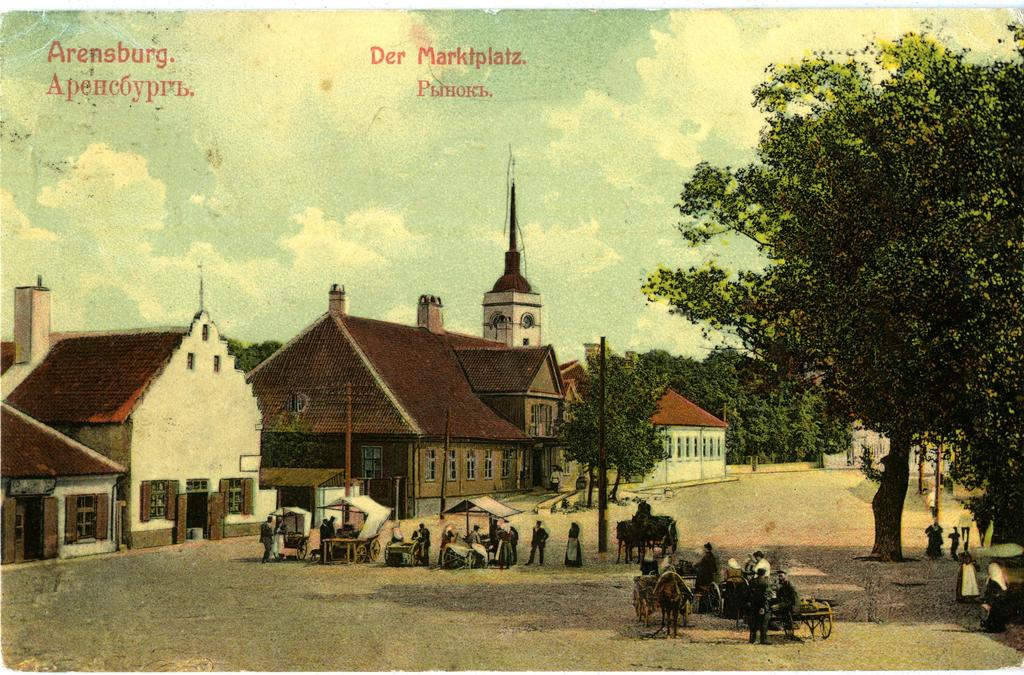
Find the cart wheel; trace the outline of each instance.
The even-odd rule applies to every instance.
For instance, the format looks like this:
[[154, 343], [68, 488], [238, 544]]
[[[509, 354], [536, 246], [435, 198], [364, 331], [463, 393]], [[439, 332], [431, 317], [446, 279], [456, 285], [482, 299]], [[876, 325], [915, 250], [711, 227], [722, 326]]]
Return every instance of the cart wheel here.
[[370, 545], [369, 552], [369, 559], [373, 561], [379, 560], [380, 556], [381, 548], [380, 543], [378, 539], [374, 539]]
[[707, 594], [708, 608], [713, 615], [720, 616], [723, 614], [723, 599], [721, 591], [718, 584], [712, 583]]
[[822, 619], [820, 635], [823, 639], [827, 639], [831, 635], [833, 624], [833, 619], [832, 612], [830, 607], [826, 616]]
[[360, 544], [356, 547], [355, 554], [355, 562], [366, 562], [368, 559], [368, 548], [366, 544]]
[[303, 560], [306, 556], [308, 551], [308, 539], [302, 539], [299, 543], [296, 549], [296, 556], [299, 560]]

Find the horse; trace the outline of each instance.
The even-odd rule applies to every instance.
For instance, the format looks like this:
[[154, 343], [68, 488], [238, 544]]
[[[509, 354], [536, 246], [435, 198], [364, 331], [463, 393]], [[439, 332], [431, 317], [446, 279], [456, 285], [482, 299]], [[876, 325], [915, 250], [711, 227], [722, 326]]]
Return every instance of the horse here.
[[635, 609], [638, 620], [642, 621], [645, 626], [649, 626], [650, 615], [653, 613], [656, 602], [653, 591], [657, 580], [654, 576], [642, 575], [634, 578], [633, 604]]
[[[618, 542], [618, 549], [616, 563], [620, 562], [624, 549], [625, 551], [625, 562], [628, 564], [633, 562], [632, 550], [635, 546], [639, 549], [641, 545], [637, 540], [634, 525], [632, 521], [618, 521], [616, 527], [616, 534]], [[642, 554], [638, 549], [638, 556], [642, 558]]]
[[643, 559], [647, 548], [656, 548], [660, 547], [663, 553], [676, 551], [678, 543], [677, 527], [674, 519], [668, 516], [653, 516], [643, 517], [639, 516], [627, 521], [617, 521], [616, 532], [618, 543], [617, 563], [621, 561], [623, 550], [625, 550], [625, 563], [633, 563], [632, 549], [636, 547], [638, 559]]
[[670, 632], [672, 638], [677, 637], [679, 619], [681, 613], [684, 627], [688, 625], [687, 617], [690, 603], [693, 597], [692, 592], [686, 586], [681, 576], [673, 570], [668, 570], [659, 577], [654, 589], [654, 596], [661, 610], [662, 618], [662, 624], [661, 629], [665, 629], [667, 636]]

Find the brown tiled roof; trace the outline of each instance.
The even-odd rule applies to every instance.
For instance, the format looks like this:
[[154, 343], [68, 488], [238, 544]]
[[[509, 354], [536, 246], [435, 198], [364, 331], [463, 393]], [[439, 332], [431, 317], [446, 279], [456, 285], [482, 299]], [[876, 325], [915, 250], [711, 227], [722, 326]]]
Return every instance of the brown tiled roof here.
[[451, 436], [459, 438], [491, 440], [523, 440], [527, 438], [517, 427], [502, 418], [475, 396], [463, 372], [447, 334], [434, 334], [425, 329], [346, 315], [341, 321], [384, 382], [426, 436], [444, 436], [446, 412], [450, 407], [452, 418]]
[[652, 418], [652, 424], [667, 426], [698, 426], [726, 428], [728, 424], [721, 420], [684, 397], [670, 387], [658, 402], [658, 410]]
[[271, 430], [279, 424], [291, 420], [292, 414], [288, 412], [289, 398], [299, 394], [305, 403], [305, 408], [295, 416], [301, 429], [316, 433], [341, 433], [346, 427], [345, 385], [351, 382], [353, 389], [353, 429], [354, 433], [415, 434], [417, 430], [411, 420], [406, 418], [380, 385], [369, 368], [330, 314], [325, 314], [249, 373], [247, 379], [251, 382], [263, 413], [265, 429]]
[[345, 430], [344, 383], [353, 382], [353, 433], [444, 436], [447, 408], [452, 410], [451, 435], [456, 438], [490, 440], [526, 440], [525, 436], [513, 425], [504, 420], [473, 394], [456, 356], [452, 343], [467, 344], [471, 339], [466, 336], [435, 335], [425, 329], [352, 316], [336, 317], [327, 313], [248, 375], [268, 425], [287, 418], [288, 397], [300, 392], [308, 397], [307, 407], [298, 416], [301, 428], [317, 433], [337, 433]]
[[522, 293], [531, 293], [532, 289], [528, 281], [518, 271], [502, 275], [495, 283], [491, 292], [497, 292], [514, 291]]
[[15, 356], [15, 346], [14, 342], [3, 341], [5, 342], [0, 342], [0, 374], [5, 373], [13, 364]]
[[62, 423], [122, 423], [127, 419], [149, 385], [161, 371], [180, 342], [187, 328], [168, 330], [68, 335], [62, 337], [52, 346], [46, 357], [7, 398], [8, 402], [36, 418], [49, 424]]
[[5, 403], [0, 405], [0, 444], [2, 448], [0, 455], [0, 474], [9, 478], [33, 478], [84, 475], [95, 475], [124, 473], [126, 468]]
[[586, 388], [589, 379], [586, 370], [582, 364], [577, 360], [573, 360], [559, 365], [560, 374], [563, 381], [566, 385], [573, 383], [576, 387], [577, 391], [582, 394]]
[[479, 393], [502, 393], [527, 392], [538, 371], [542, 367], [551, 351], [550, 347], [527, 347], [523, 348], [510, 348], [499, 350], [488, 348], [457, 349], [456, 353], [473, 390]]

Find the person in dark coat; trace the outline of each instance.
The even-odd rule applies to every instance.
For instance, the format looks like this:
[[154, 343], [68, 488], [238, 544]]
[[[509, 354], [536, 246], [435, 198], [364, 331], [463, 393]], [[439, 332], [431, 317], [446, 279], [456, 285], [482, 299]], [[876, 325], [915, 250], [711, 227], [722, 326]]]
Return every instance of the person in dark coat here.
[[261, 563], [267, 563], [270, 557], [274, 541], [274, 528], [272, 524], [273, 520], [272, 516], [268, 516], [265, 522], [260, 525], [260, 541], [264, 548], [264, 552]]
[[759, 633], [761, 644], [768, 644], [767, 637], [767, 630], [771, 615], [770, 603], [771, 597], [771, 591], [763, 568], [757, 570], [757, 576], [750, 582], [749, 591], [748, 619], [749, 633], [749, 643], [753, 644]]
[[430, 545], [430, 533], [423, 523], [420, 523], [418, 529], [413, 532], [412, 536], [412, 540], [416, 542], [416, 552], [414, 558], [414, 563], [425, 566], [429, 565]]
[[960, 535], [958, 530], [955, 526], [951, 532], [948, 536], [951, 542], [950, 549], [950, 554], [953, 559], [957, 559], [957, 552], [959, 547], [960, 539]]
[[334, 528], [331, 522], [326, 518], [324, 518], [319, 529], [321, 542], [334, 537]]
[[698, 562], [696, 566], [696, 578], [695, 583], [696, 589], [701, 595], [701, 606], [697, 608], [699, 613], [706, 611], [710, 588], [713, 583], [717, 582], [719, 574], [719, 568], [717, 559], [713, 552], [712, 544], [709, 542], [704, 545], [704, 552], [702, 557]]
[[936, 517], [932, 524], [924, 531], [928, 538], [928, 544], [926, 552], [927, 556], [932, 559], [939, 559], [942, 555], [942, 550], [943, 538], [942, 534], [943, 530]]
[[583, 563], [582, 558], [582, 551], [579, 539], [580, 533], [580, 528], [578, 524], [573, 522], [569, 530], [564, 563], [566, 567], [581, 567]]
[[526, 565], [533, 564], [535, 554], [539, 554], [539, 564], [544, 565], [544, 550], [548, 536], [548, 532], [543, 526], [542, 521], [538, 520], [532, 531], [531, 544], [531, 552]]
[[799, 595], [792, 583], [789, 579], [786, 572], [783, 570], [778, 572], [778, 584], [776, 590], [776, 599], [772, 606], [772, 613], [782, 619], [783, 624], [787, 630], [793, 630], [793, 614], [799, 608], [800, 600]]
[[510, 525], [509, 531], [510, 535], [511, 551], [511, 558], [510, 565], [516, 565], [518, 561], [518, 551], [519, 535], [518, 531], [514, 526]]

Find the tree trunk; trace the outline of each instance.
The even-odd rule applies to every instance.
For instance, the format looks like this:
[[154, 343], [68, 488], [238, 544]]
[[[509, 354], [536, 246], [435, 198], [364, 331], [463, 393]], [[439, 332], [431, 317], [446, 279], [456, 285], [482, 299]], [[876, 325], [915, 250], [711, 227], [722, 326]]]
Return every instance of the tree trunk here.
[[592, 509], [593, 503], [594, 474], [594, 467], [589, 464], [587, 469], [588, 477], [587, 507]]
[[609, 501], [615, 501], [617, 498], [617, 492], [620, 483], [621, 475], [617, 470], [616, 472], [616, 478], [613, 485], [612, 489], [609, 495]]
[[889, 452], [881, 461], [884, 468], [879, 487], [872, 501], [872, 509], [874, 517], [875, 535], [872, 555], [884, 562], [903, 561], [901, 536], [903, 508], [909, 483], [909, 469], [908, 465], [911, 442], [910, 433], [901, 432], [892, 436]]

